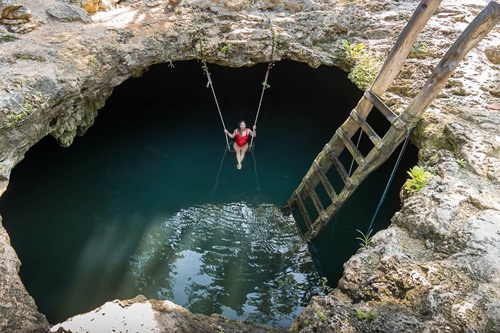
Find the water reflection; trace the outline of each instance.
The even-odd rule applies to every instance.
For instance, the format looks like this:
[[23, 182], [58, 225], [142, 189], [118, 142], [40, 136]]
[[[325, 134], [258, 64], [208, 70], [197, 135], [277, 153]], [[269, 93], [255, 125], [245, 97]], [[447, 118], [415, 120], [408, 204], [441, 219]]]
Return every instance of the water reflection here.
[[131, 288], [149, 297], [172, 300], [196, 313], [220, 313], [231, 318], [247, 319], [279, 326], [289, 326], [312, 295], [320, 292], [319, 279], [306, 246], [297, 235], [293, 221], [282, 215], [276, 206], [268, 204], [251, 207], [242, 202], [226, 204], [207, 204], [185, 209], [166, 219], [163, 223], [155, 225], [144, 234], [137, 250], [131, 258], [130, 267], [131, 278], [121, 287], [127, 289]]

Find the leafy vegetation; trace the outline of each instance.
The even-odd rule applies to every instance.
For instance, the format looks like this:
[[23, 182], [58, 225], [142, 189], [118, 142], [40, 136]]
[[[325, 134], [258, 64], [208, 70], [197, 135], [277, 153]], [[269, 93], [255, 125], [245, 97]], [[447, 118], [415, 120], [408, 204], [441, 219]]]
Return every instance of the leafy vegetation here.
[[360, 309], [356, 309], [356, 317], [361, 320], [367, 319], [368, 320], [372, 320], [378, 317], [379, 313], [375, 311], [371, 312], [365, 312]]
[[465, 168], [467, 164], [467, 162], [463, 159], [457, 159], [455, 160], [458, 165], [462, 168]]
[[31, 60], [40, 62], [44, 62], [47, 60], [42, 56], [36, 55], [29, 53], [17, 53], [13, 56], [17, 59], [24, 60]]
[[326, 293], [329, 293], [334, 289], [332, 288], [328, 285], [328, 281], [327, 277], [323, 277], [321, 278], [322, 282], [322, 285], [325, 289]]
[[0, 31], [0, 44], [6, 42], [12, 42], [18, 40], [18, 38], [11, 34]]
[[220, 49], [220, 53], [225, 54], [227, 54], [228, 48], [228, 46], [226, 45], [222, 46]]
[[157, 38], [153, 38], [153, 50], [154, 48], [156, 54], [160, 56], [160, 58], [163, 62], [168, 63], [168, 67], [173, 68], [175, 67], [172, 62], [170, 51], [166, 50], [164, 46]]
[[413, 45], [409, 55], [409, 58], [423, 59], [424, 58], [427, 56], [429, 50], [428, 49], [427, 44], [423, 42], [420, 42]]
[[317, 312], [316, 310], [316, 316], [321, 320], [326, 320], [327, 318], [327, 317], [323, 312], [318, 310]]
[[373, 236], [371, 236], [371, 234], [373, 230], [371, 230], [366, 234], [365, 234], [361, 231], [357, 229], [355, 230], [363, 236], [361, 237], [357, 237], [356, 239], [361, 241], [361, 243], [359, 243], [361, 247], [367, 247], [371, 243]]
[[431, 172], [425, 171], [423, 167], [419, 166], [415, 166], [406, 172], [411, 177], [405, 181], [404, 187], [408, 193], [412, 193], [414, 191], [418, 192], [422, 190], [428, 183], [429, 179], [433, 176]]
[[376, 57], [367, 52], [363, 44], [351, 44], [346, 40], [342, 40], [342, 46], [345, 52], [345, 61], [351, 66], [351, 70], [348, 76], [348, 78], [360, 88], [364, 90], [368, 89], [375, 80], [381, 61]]
[[199, 44], [199, 48], [198, 50], [195, 46], [195, 53], [197, 58], [203, 60], [205, 48], [205, 36], [203, 30], [202, 31], [203, 18], [198, 15], [195, 15], [195, 22], [193, 23], [195, 30], [198, 46]]

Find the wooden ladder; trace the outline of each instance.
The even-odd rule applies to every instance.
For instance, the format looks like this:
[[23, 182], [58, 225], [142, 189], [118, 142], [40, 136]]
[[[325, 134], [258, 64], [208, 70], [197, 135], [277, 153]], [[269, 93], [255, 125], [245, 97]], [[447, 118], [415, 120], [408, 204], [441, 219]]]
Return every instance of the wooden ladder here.
[[[337, 130], [331, 139], [317, 156], [300, 184], [288, 201], [288, 208], [292, 211], [297, 207], [308, 231], [304, 235], [307, 241], [311, 241], [320, 234], [327, 224], [354, 192], [364, 179], [386, 161], [415, 126], [427, 108], [439, 93], [459, 63], [472, 48], [494, 28], [500, 19], [500, 5], [492, 0], [473, 20], [447, 52], [428, 79], [419, 93], [400, 115], [395, 114], [384, 102], [381, 98], [401, 69], [418, 35], [439, 6], [441, 0], [422, 0], [398, 39], [372, 85], [364, 94], [348, 118]], [[390, 129], [381, 137], [367, 122], [367, 118], [374, 106], [390, 123]], [[374, 146], [365, 157], [351, 139], [360, 130], [366, 134]], [[350, 175], [339, 158], [345, 147], [358, 166]], [[332, 166], [343, 183], [342, 190], [337, 193], [327, 175]], [[329, 198], [327, 207], [324, 206], [317, 192], [318, 185], [325, 191]], [[305, 204], [309, 198], [313, 205]], [[314, 220], [310, 216], [317, 216]]]

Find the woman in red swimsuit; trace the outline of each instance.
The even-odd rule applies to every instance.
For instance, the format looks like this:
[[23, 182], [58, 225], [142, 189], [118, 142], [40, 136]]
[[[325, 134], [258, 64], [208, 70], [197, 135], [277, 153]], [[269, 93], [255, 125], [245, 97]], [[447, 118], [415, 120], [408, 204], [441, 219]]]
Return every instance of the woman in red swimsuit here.
[[225, 133], [231, 138], [237, 138], [233, 146], [236, 154], [236, 158], [238, 163], [237, 165], [237, 169], [241, 169], [243, 160], [246, 152], [248, 148], [248, 142], [249, 136], [256, 137], [256, 125], [253, 126], [253, 131], [247, 128], [246, 127], [246, 123], [243, 121], [239, 121], [239, 128], [235, 129], [232, 134], [224, 128]]

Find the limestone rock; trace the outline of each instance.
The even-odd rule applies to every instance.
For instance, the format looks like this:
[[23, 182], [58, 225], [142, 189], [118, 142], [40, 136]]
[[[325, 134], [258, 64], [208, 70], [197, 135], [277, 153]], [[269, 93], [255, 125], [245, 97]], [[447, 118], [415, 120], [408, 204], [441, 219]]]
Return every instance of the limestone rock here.
[[146, 300], [142, 295], [130, 300], [117, 300], [107, 303], [95, 310], [84, 314], [75, 316], [62, 323], [56, 325], [51, 328], [50, 332], [59, 333], [111, 332], [217, 332], [234, 333], [241, 332], [264, 333], [286, 333], [290, 330], [272, 328], [261, 324], [230, 320], [222, 316], [216, 315], [209, 317], [202, 315], [196, 315], [183, 308], [169, 301]]
[[488, 60], [492, 63], [496, 65], [500, 65], [500, 45], [491, 45], [493, 46], [488, 46], [485, 51], [485, 54]]
[[[1, 35], [0, 46], [0, 195], [7, 187], [11, 172], [30, 147], [47, 135], [54, 136], [62, 146], [70, 146], [75, 136], [84, 134], [115, 87], [132, 77], [139, 76], [154, 64], [196, 59], [197, 23], [203, 32], [206, 61], [224, 66], [241, 67], [269, 61], [273, 43], [272, 27], [277, 33], [274, 61], [288, 60], [304, 62], [315, 68], [321, 65], [336, 66], [347, 70], [345, 50], [341, 47], [343, 38], [351, 44], [363, 44], [375, 58], [386, 56], [418, 3], [412, 0], [362, 1], [253, 1], [244, 0], [154, 1], [127, 0], [105, 15], [94, 14], [92, 21], [85, 10], [61, 0], [22, 0], [22, 4], [33, 11], [32, 17], [50, 21], [26, 36]], [[346, 263], [344, 275], [337, 288], [328, 296], [315, 297], [292, 327], [300, 332], [500, 332], [499, 220], [500, 212], [500, 112], [496, 109], [500, 96], [498, 73], [498, 45], [500, 34], [498, 26], [462, 61], [446, 87], [428, 109], [412, 134], [412, 142], [420, 148], [420, 164], [430, 169], [435, 176], [424, 190], [404, 197], [401, 210], [393, 218], [389, 228], [376, 234], [370, 247], [362, 249]], [[448, 48], [488, 1], [482, 0], [443, 0], [437, 14], [432, 17], [418, 38], [418, 47], [384, 97], [397, 113], [406, 108]], [[43, 332], [48, 324], [22, 285], [18, 276], [19, 262], [4, 230], [0, 229], [0, 320], [0, 332]], [[214, 326], [212, 319], [194, 316], [166, 302], [137, 300], [128, 308], [153, 307], [176, 309], [180, 319], [191, 321], [178, 327], [209, 327], [230, 332], [226, 326]], [[9, 15], [19, 9], [20, 1], [0, 0], [1, 13], [9, 6]], [[21, 51], [34, 58], [27, 62], [15, 57]], [[117, 301], [95, 311], [126, 306]], [[132, 324], [135, 318], [127, 315], [123, 320]], [[220, 54], [221, 45], [227, 46], [227, 52]], [[244, 331], [244, 324], [238, 321], [235, 325]]]
[[56, 19], [63, 21], [69, 22], [73, 21], [86, 22], [86, 23], [91, 22], [90, 18], [87, 14], [85, 10], [76, 6], [68, 4], [60, 4], [54, 7], [47, 9], [47, 14]]
[[38, 312], [35, 303], [32, 298], [26, 291], [18, 275], [21, 264], [14, 250], [11, 246], [9, 237], [6, 231], [1, 224], [2, 221], [0, 216], [0, 297], [1, 301], [0, 312], [0, 331], [5, 332], [37, 333], [49, 331], [49, 324], [44, 316]]

